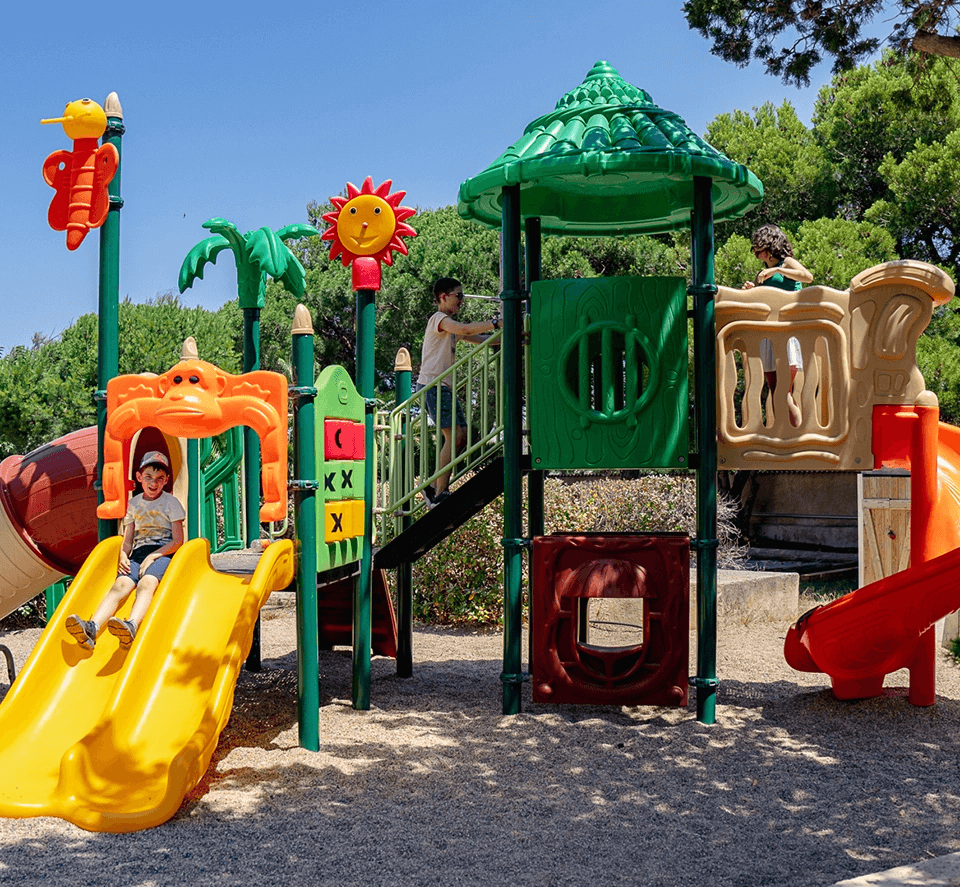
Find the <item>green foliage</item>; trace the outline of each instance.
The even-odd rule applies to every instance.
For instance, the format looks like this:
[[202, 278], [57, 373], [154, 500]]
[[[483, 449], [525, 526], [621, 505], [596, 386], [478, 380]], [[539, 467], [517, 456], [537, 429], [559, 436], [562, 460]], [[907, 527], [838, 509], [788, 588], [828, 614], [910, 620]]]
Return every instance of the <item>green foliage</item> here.
[[941, 265], [956, 278], [960, 261], [960, 129], [951, 132], [942, 143], [919, 144], [898, 163], [892, 155], [886, 155], [879, 169], [889, 186], [891, 199], [878, 201], [868, 210], [866, 217], [898, 233], [901, 256]]
[[543, 277], [548, 280], [578, 277], [648, 276], [687, 276], [689, 261], [689, 244], [685, 231], [683, 234], [652, 237], [643, 235], [618, 238], [549, 237], [544, 240], [542, 247]]
[[900, 162], [920, 142], [926, 144], [942, 140], [960, 125], [960, 108], [958, 104], [957, 63], [939, 59], [928, 67], [924, 77], [918, 81], [911, 66], [888, 54], [880, 62], [837, 77], [819, 93], [813, 118], [815, 136], [832, 168], [837, 187], [837, 209], [844, 217], [860, 220], [876, 201], [890, 198], [889, 182], [881, 166], [886, 156]]
[[949, 645], [950, 653], [957, 662], [960, 663], [960, 638], [954, 638], [950, 639]]
[[[588, 478], [548, 478], [545, 483], [544, 507], [547, 533], [610, 532], [648, 533], [683, 532], [696, 535], [695, 480], [690, 474], [650, 475], [635, 480], [601, 475]], [[414, 615], [417, 620], [430, 623], [460, 625], [502, 623], [503, 570], [502, 515], [497, 502], [466, 523], [414, 565]], [[734, 509], [723, 499], [718, 508], [719, 561], [725, 567], [737, 566], [743, 555], [736, 546], [737, 532], [734, 523]]]
[[502, 513], [495, 505], [485, 509], [462, 526], [414, 564], [414, 584], [413, 615], [417, 621], [435, 624], [463, 625], [472, 624], [500, 624], [502, 620], [503, 573]]
[[[767, 73], [799, 86], [808, 84], [810, 71], [826, 57], [832, 57], [834, 74], [847, 70], [875, 53], [880, 44], [878, 39], [864, 36], [863, 29], [879, 14], [886, 14], [890, 5], [882, 0], [861, 0], [857, 2], [813, 0], [687, 0], [682, 7], [689, 25], [711, 41], [711, 52], [726, 61], [745, 67], [754, 58], [763, 60]], [[917, 34], [925, 32], [954, 35], [957, 29], [960, 4], [951, 0], [932, 3], [927, 0], [898, 0], [891, 15], [893, 23], [890, 39], [900, 52], [910, 52], [916, 40], [917, 48], [938, 55], [958, 55], [957, 37], [938, 35], [935, 41], [917, 41]]]
[[741, 287], [744, 282], [752, 281], [763, 267], [763, 263], [753, 255], [750, 238], [737, 234], [733, 234], [717, 249], [715, 257], [715, 280], [718, 285], [736, 288]]
[[859, 223], [838, 219], [823, 219], [801, 223], [796, 237], [793, 241], [794, 251], [798, 258], [813, 275], [815, 284], [823, 285], [842, 290], [848, 289], [852, 279], [860, 272], [874, 265], [897, 259], [894, 240], [887, 230], [866, 222]]
[[953, 425], [960, 425], [960, 345], [955, 341], [926, 334], [918, 340], [917, 351], [918, 366], [924, 378], [927, 389], [937, 395], [940, 403], [940, 420]]
[[785, 101], [778, 109], [768, 102], [750, 114], [739, 110], [716, 117], [708, 126], [706, 137], [708, 142], [731, 158], [745, 165], [760, 178], [764, 186], [764, 202], [745, 218], [723, 224], [721, 231], [725, 234], [738, 234], [748, 237], [760, 225], [770, 223], [793, 229], [803, 220], [830, 214], [836, 202], [836, 183], [823, 150], [810, 130], [799, 120], [792, 105]]
[[[59, 339], [39, 342], [34, 348], [15, 348], [0, 360], [0, 457], [26, 452], [65, 434], [96, 423], [96, 411], [92, 395], [97, 386], [98, 321], [95, 314], [82, 315]], [[179, 360], [184, 338], [195, 337], [201, 357], [231, 372], [240, 372], [240, 357], [229, 315], [183, 306], [176, 295], [166, 293], [143, 305], [124, 301], [119, 307], [119, 374], [147, 372], [163, 373]]]

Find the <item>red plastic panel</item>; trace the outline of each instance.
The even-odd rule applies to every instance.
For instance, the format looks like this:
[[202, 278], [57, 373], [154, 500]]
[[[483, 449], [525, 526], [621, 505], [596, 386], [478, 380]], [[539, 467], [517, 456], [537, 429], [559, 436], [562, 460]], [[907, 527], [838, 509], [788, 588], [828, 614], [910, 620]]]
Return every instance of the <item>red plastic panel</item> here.
[[[631, 705], [647, 704], [685, 706], [688, 700], [689, 612], [689, 537], [681, 534], [647, 535], [592, 534], [576, 535], [557, 534], [533, 539], [534, 574], [532, 644], [533, 701], [540, 702]], [[581, 640], [581, 602], [588, 598], [643, 598], [642, 643], [633, 646], [605, 648]]]
[[[355, 577], [349, 576], [318, 588], [319, 649], [331, 649], [335, 646], [353, 646], [352, 626], [353, 600]], [[396, 659], [397, 655], [397, 628], [386, 570], [373, 570], [373, 578], [371, 639], [372, 637], [372, 653]]]
[[324, 460], [363, 460], [365, 456], [365, 429], [364, 424], [344, 420], [327, 418], [324, 423]]

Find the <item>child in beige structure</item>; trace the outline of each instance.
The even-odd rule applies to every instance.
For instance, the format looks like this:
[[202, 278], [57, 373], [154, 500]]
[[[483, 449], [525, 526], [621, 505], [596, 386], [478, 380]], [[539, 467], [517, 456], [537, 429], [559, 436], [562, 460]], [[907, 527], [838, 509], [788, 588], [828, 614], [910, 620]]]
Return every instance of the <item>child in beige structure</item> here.
[[[753, 233], [751, 243], [753, 254], [764, 263], [765, 267], [758, 273], [754, 281], [744, 282], [742, 289], [751, 289], [757, 286], [771, 286], [787, 291], [797, 291], [813, 281], [813, 275], [795, 258], [790, 244], [785, 234], [777, 225], [765, 224]], [[788, 403], [791, 425], [797, 427], [801, 420], [800, 410], [793, 397], [793, 386], [796, 375], [803, 369], [802, 356], [798, 340], [792, 336], [788, 341], [788, 361], [790, 368], [790, 389], [788, 393]], [[765, 377], [772, 396], [777, 387], [777, 369], [772, 346], [769, 339], [764, 338], [761, 342], [761, 360]]]

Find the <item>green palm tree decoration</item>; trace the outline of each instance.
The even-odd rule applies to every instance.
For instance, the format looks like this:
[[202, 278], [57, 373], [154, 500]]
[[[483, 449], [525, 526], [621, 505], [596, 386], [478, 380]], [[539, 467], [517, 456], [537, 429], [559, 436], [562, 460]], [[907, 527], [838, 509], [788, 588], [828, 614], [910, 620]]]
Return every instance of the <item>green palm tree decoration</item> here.
[[[286, 246], [284, 242], [320, 234], [313, 226], [302, 224], [289, 225], [274, 231], [267, 226], [241, 235], [234, 224], [222, 218], [213, 218], [202, 225], [215, 234], [193, 247], [183, 261], [179, 275], [179, 290], [182, 294], [197, 278], [202, 279], [205, 263], [215, 263], [217, 257], [224, 249], [232, 249], [236, 260], [239, 304], [243, 312], [243, 373], [260, 369], [260, 341], [259, 318], [261, 309], [265, 306], [266, 279], [269, 274], [297, 298], [301, 298], [305, 290], [305, 272], [300, 262]], [[260, 445], [256, 434], [249, 426], [243, 429], [245, 463], [244, 488], [247, 516], [244, 537], [247, 545], [259, 537], [259, 481]], [[247, 664], [249, 670], [260, 671], [259, 622]], [[196, 469], [191, 469], [191, 480], [199, 475], [199, 449], [190, 450], [188, 444], [188, 464], [196, 465]]]
[[179, 275], [179, 290], [182, 294], [197, 279], [203, 279], [203, 270], [207, 262], [215, 263], [218, 255], [227, 248], [233, 250], [237, 267], [239, 306], [245, 309], [262, 309], [265, 304], [266, 279], [268, 275], [277, 280], [296, 297], [302, 297], [305, 289], [305, 272], [300, 262], [287, 247], [284, 242], [320, 234], [315, 228], [306, 224], [288, 225], [275, 231], [266, 226], [241, 236], [235, 224], [221, 218], [214, 218], [204, 223], [203, 227], [213, 232], [216, 236], [205, 239], [192, 248], [183, 261]]

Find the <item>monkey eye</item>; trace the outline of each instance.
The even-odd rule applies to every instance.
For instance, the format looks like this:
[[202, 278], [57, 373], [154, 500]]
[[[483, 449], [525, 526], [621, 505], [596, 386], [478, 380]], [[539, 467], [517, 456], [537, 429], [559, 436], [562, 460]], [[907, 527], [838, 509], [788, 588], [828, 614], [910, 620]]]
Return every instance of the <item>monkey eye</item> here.
[[199, 377], [196, 375], [192, 375], [189, 377], [189, 381], [193, 384], [198, 384], [200, 380], [199, 381]]
[[178, 375], [173, 378], [173, 382], [176, 384], [180, 384], [183, 380], [183, 376]]

